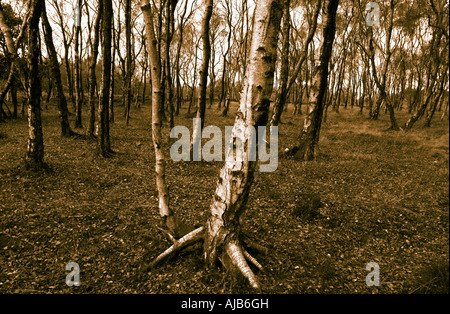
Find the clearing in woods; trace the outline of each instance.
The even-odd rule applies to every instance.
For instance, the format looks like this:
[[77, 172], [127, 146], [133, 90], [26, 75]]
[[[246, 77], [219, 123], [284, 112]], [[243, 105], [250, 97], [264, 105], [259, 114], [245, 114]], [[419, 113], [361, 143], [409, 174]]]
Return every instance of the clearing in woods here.
[[[279, 126], [279, 164], [276, 172], [258, 173], [250, 195], [249, 206], [242, 223], [245, 230], [272, 250], [268, 255], [254, 255], [265, 265], [266, 273], [256, 272], [264, 293], [371, 293], [448, 292], [449, 224], [449, 129], [447, 119], [433, 121], [431, 128], [423, 128], [420, 120], [409, 133], [386, 131], [389, 117], [383, 114], [378, 121], [370, 121], [356, 109], [342, 109], [340, 113], [330, 112], [321, 132], [319, 159], [311, 162], [300, 162], [281, 154], [297, 137], [305, 116], [291, 117], [291, 106]], [[189, 248], [181, 253], [184, 258], [172, 260], [155, 269], [148, 268], [149, 262], [170, 245], [157, 227], [160, 223], [154, 169], [154, 157], [151, 139], [150, 106], [144, 106], [140, 114], [131, 115], [130, 126], [119, 115], [116, 123], [111, 126], [111, 144], [117, 154], [107, 159], [97, 156], [95, 141], [61, 138], [57, 108], [53, 105], [43, 112], [45, 160], [50, 166], [50, 172], [35, 173], [26, 171], [22, 165], [27, 135], [26, 118], [8, 121], [0, 126], [0, 292], [106, 293], [251, 293], [247, 282], [238, 278], [228, 278], [222, 270], [207, 272], [203, 270], [199, 245]], [[205, 223], [222, 162], [174, 162], [168, 159], [167, 172], [171, 205], [181, 219], [191, 226]], [[206, 113], [206, 125], [214, 124], [222, 128], [233, 125], [236, 107], [234, 103], [228, 117], [222, 117], [214, 107]], [[79, 287], [67, 287], [65, 265], [70, 262], [79, 263], [81, 272]], [[381, 276], [379, 287], [368, 287], [365, 282], [368, 272], [365, 267], [370, 262], [379, 263]], [[183, 113], [175, 118], [175, 124], [192, 128], [192, 118], [187, 118]], [[398, 120], [403, 123], [409, 116], [406, 112], [398, 111]], [[303, 200], [312, 195], [320, 201], [307, 203]], [[171, 146], [166, 142], [166, 157]], [[166, 140], [169, 130], [164, 128]]]

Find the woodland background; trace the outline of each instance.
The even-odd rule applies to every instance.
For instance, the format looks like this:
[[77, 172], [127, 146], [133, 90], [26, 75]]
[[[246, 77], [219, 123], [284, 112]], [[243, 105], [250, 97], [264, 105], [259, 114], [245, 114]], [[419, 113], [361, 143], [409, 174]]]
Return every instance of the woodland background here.
[[[160, 68], [160, 99], [155, 104], [151, 52], [140, 2], [128, 0], [104, 0], [101, 11], [98, 1], [36, 0], [28, 1], [0, 1], [0, 293], [253, 293], [246, 280], [221, 268], [205, 269], [201, 244], [196, 243], [156, 268], [151, 262], [172, 244], [168, 234], [186, 234], [207, 221], [223, 162], [173, 162], [169, 157], [171, 127], [183, 124], [192, 130], [192, 117], [202, 117], [205, 125], [234, 126], [249, 71], [255, 2], [244, 0], [204, 1], [151, 1], [156, 49]], [[366, 1], [353, 0], [329, 1], [264, 1], [282, 3], [284, 14], [280, 25], [267, 125], [279, 126], [279, 167], [274, 173], [256, 173], [240, 221], [240, 230], [268, 249], [266, 254], [253, 252], [265, 270], [255, 270], [263, 293], [448, 293], [449, 271], [449, 222], [448, 27], [449, 5], [447, 1], [427, 0], [414, 1], [400, 0], [378, 1], [381, 16], [378, 27], [367, 26]], [[154, 180], [160, 177], [152, 132], [159, 118], [161, 131], [160, 144], [165, 158], [165, 182], [170, 193], [170, 207], [183, 222], [173, 231], [161, 219], [161, 185]], [[315, 96], [320, 82], [315, 78], [323, 58], [326, 6], [333, 2], [339, 3], [334, 20], [335, 33], [319, 110]], [[78, 262], [81, 270], [81, 287], [66, 286], [66, 263]], [[370, 261], [380, 264], [381, 286], [366, 287], [366, 266]], [[73, 16], [78, 4], [81, 20], [78, 28]], [[33, 13], [44, 1], [46, 15]], [[104, 22], [111, 21], [109, 41]], [[40, 137], [43, 146], [32, 144]], [[105, 73], [110, 73], [109, 81], [105, 85]]]

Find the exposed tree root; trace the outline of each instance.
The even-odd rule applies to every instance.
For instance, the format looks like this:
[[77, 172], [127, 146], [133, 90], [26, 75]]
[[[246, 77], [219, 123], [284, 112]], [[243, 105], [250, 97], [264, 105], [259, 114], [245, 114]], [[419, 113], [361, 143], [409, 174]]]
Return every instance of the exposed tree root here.
[[251, 286], [255, 289], [260, 289], [260, 287], [256, 277], [248, 265], [245, 258], [242, 248], [234, 242], [229, 242], [226, 246], [226, 252], [230, 258], [233, 265], [242, 273], [245, 278], [247, 278]]
[[178, 240], [172, 235], [172, 233], [171, 233], [163, 228], [162, 228], [158, 226], [155, 227], [171, 242], [174, 243]]
[[243, 237], [243, 243], [245, 247], [256, 252], [261, 253], [265, 255], [268, 255], [269, 253], [269, 249], [266, 247], [256, 242], [247, 235], [244, 234]]
[[243, 253], [246, 259], [249, 261], [261, 271], [263, 272], [264, 270], [263, 266], [249, 253], [244, 249], [243, 248]]
[[[260, 286], [255, 275], [251, 269], [247, 261], [255, 266], [260, 271], [264, 272], [264, 267], [245, 249], [247, 248], [265, 254], [269, 254], [269, 249], [253, 241], [248, 236], [244, 235], [243, 236], [242, 246], [237, 239], [224, 244], [224, 249], [222, 258], [218, 258], [227, 269], [233, 268], [243, 275], [254, 289], [260, 289]], [[185, 235], [179, 239], [177, 239], [168, 231], [162, 228], [158, 228], [173, 244], [156, 258], [155, 258], [151, 264], [152, 268], [166, 261], [184, 249], [205, 239], [205, 227], [200, 227]], [[232, 263], [225, 263], [223, 257]]]
[[177, 240], [174, 244], [161, 254], [153, 261], [152, 266], [153, 267], [157, 265], [171, 257], [177, 253], [184, 248], [189, 246], [195, 243], [203, 240], [204, 227], [200, 227], [189, 233]]

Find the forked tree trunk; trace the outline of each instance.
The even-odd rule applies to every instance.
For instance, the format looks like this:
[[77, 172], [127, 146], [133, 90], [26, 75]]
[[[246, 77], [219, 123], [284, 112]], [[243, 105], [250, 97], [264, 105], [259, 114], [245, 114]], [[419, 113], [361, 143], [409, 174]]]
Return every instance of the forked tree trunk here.
[[[272, 90], [275, 66], [277, 41], [282, 13], [281, 0], [259, 0], [256, 2], [251, 53], [249, 60], [247, 76], [233, 130], [232, 135], [243, 142], [242, 159], [238, 158], [226, 161], [221, 171], [214, 198], [210, 208], [211, 216], [204, 227], [199, 228], [189, 233], [178, 240], [155, 260], [153, 264], [161, 262], [184, 247], [193, 243], [204, 240], [204, 257], [207, 265], [214, 266], [219, 259], [227, 269], [238, 270], [247, 278], [253, 288], [259, 288], [259, 283], [247, 263], [246, 258], [260, 268], [260, 264], [243, 248], [242, 243], [239, 219], [245, 209], [257, 162], [249, 160], [249, 151], [255, 149], [256, 145], [249, 133], [252, 127], [263, 126], [267, 124]], [[152, 74], [157, 69], [156, 50], [156, 41], [154, 40], [151, 9], [148, 0], [143, 0], [142, 7], [146, 21], [149, 47], [152, 63]], [[154, 118], [158, 118], [154, 110], [153, 135], [157, 164], [157, 177], [161, 175], [158, 171], [158, 163], [165, 164], [160, 151], [160, 128]], [[158, 101], [158, 89], [153, 89], [153, 98]], [[168, 196], [166, 191], [166, 208], [168, 212]], [[160, 184], [157, 185], [161, 195]], [[160, 196], [160, 210], [162, 210], [161, 201]]]
[[30, 96], [28, 106], [28, 114], [29, 134], [26, 154], [25, 159], [26, 167], [34, 169], [41, 169], [44, 165], [44, 147], [40, 107], [41, 89], [41, 84], [39, 76], [39, 57], [40, 53], [38, 41], [39, 29], [39, 22], [42, 8], [44, 4], [44, 0], [32, 0], [31, 5], [31, 10], [28, 22], [28, 55], [29, 77], [29, 92]]

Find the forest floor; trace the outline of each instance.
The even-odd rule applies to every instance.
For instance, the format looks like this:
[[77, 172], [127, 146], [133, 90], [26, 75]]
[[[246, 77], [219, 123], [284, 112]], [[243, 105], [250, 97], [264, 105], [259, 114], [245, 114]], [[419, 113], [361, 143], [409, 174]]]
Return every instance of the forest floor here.
[[[292, 117], [290, 109], [282, 118], [279, 134], [279, 165], [275, 172], [257, 174], [242, 223], [243, 229], [270, 249], [269, 255], [255, 255], [266, 268], [265, 272], [255, 272], [262, 286], [262, 292], [271, 294], [290, 293], [448, 293], [449, 237], [449, 129], [447, 118], [441, 123], [436, 116], [431, 128], [423, 128], [421, 119], [409, 133], [386, 131], [389, 117], [383, 113], [378, 121], [367, 120], [367, 113], [360, 115], [357, 109], [341, 109], [340, 113], [330, 112], [321, 132], [320, 155], [315, 162], [299, 162], [280, 153], [295, 141], [305, 116]], [[23, 118], [0, 123], [0, 293], [253, 293], [248, 284], [240, 278], [231, 278], [220, 268], [208, 272], [204, 269], [200, 244], [184, 251], [175, 258], [154, 269], [148, 267], [149, 263], [170, 244], [157, 227], [160, 223], [155, 178], [149, 106], [132, 110], [129, 127], [125, 125], [122, 107], [116, 107], [116, 122], [111, 127], [111, 141], [115, 156], [107, 159], [97, 156], [95, 141], [82, 139], [64, 139], [59, 136], [59, 120], [56, 107], [53, 103], [43, 114], [43, 129], [45, 141], [45, 160], [51, 171], [35, 173], [25, 170], [22, 161], [26, 147], [27, 121]], [[170, 189], [170, 205], [184, 222], [191, 225], [201, 224], [206, 221], [222, 162], [175, 162], [168, 160], [167, 179]], [[226, 119], [214, 107], [206, 112], [206, 125], [233, 126], [235, 106]], [[81, 271], [79, 288], [66, 286], [66, 265], [70, 262], [78, 263]], [[304, 193], [319, 195], [322, 206], [297, 216]], [[380, 269], [380, 286], [367, 287], [366, 282], [366, 264], [377, 262]], [[192, 129], [192, 119], [187, 117], [184, 109], [175, 119], [175, 125], [186, 125]], [[404, 111], [398, 113], [399, 123], [404, 123], [409, 115]], [[169, 144], [165, 148], [168, 157]]]

